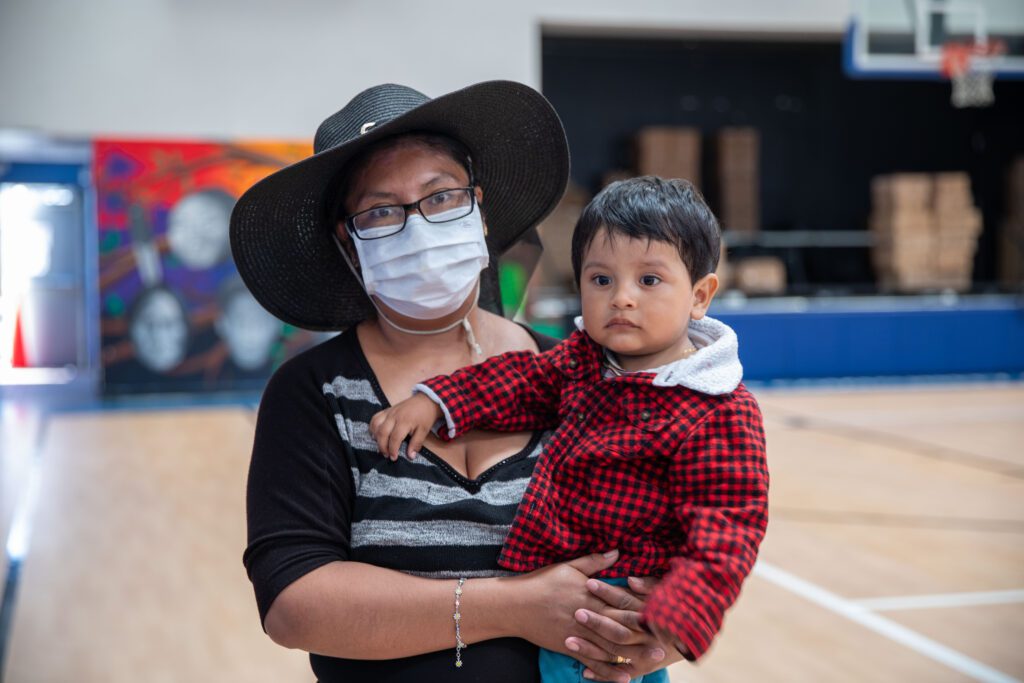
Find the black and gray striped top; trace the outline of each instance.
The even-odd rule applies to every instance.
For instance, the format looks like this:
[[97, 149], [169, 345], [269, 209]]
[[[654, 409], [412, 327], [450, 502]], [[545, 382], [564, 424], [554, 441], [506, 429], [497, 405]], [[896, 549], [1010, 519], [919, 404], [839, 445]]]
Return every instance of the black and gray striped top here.
[[[493, 576], [503, 573], [495, 562], [545, 438], [537, 432], [525, 448], [470, 481], [426, 448], [414, 462], [400, 457], [395, 463], [381, 457], [368, 431], [369, 418], [388, 404], [352, 329], [288, 361], [272, 377], [261, 401], [248, 483], [247, 500], [249, 542], [243, 560], [254, 586], [261, 620], [278, 594], [293, 581], [328, 562], [352, 560], [423, 576], [440, 578]], [[363, 662], [311, 655], [314, 670], [320, 681], [387, 680], [391, 670], [398, 680], [408, 680], [413, 671], [423, 680], [444, 680], [453, 670], [450, 651], [399, 660]], [[520, 641], [506, 639], [473, 645], [478, 657], [490, 649], [489, 680], [494, 680], [494, 664], [509, 668], [510, 680], [530, 680], [536, 668], [535, 649]], [[536, 338], [542, 349], [550, 348], [556, 340]], [[459, 680], [472, 677], [461, 669]]]

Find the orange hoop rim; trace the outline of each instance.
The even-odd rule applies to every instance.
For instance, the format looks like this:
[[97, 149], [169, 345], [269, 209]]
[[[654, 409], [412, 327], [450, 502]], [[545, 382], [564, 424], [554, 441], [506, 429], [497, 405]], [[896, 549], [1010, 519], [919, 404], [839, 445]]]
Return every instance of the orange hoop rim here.
[[984, 43], [970, 42], [953, 42], [945, 43], [942, 47], [940, 68], [942, 75], [948, 78], [955, 78], [966, 74], [971, 71], [971, 66], [976, 58], [993, 57], [1005, 53], [1006, 49], [1005, 42], [1000, 40], [990, 40]]

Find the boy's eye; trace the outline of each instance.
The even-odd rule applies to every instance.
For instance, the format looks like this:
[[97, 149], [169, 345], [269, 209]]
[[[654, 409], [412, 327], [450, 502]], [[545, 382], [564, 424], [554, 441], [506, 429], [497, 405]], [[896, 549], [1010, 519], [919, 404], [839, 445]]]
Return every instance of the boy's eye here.
[[661, 282], [661, 280], [659, 277], [652, 275], [645, 275], [641, 277], [640, 282], [645, 286], [653, 286]]
[[591, 278], [592, 282], [598, 286], [608, 286], [611, 282], [611, 278], [607, 276], [603, 275], [596, 275]]

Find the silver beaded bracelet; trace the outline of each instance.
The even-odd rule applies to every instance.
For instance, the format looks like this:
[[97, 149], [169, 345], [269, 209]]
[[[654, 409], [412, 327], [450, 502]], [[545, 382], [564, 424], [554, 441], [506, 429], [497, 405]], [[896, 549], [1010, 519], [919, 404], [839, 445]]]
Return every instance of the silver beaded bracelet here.
[[455, 626], [456, 644], [456, 655], [455, 668], [461, 668], [463, 664], [461, 657], [461, 652], [466, 646], [461, 637], [461, 630], [460, 626], [461, 618], [460, 608], [461, 598], [463, 591], [462, 587], [467, 579], [460, 577], [455, 592], [455, 606], [453, 618]]

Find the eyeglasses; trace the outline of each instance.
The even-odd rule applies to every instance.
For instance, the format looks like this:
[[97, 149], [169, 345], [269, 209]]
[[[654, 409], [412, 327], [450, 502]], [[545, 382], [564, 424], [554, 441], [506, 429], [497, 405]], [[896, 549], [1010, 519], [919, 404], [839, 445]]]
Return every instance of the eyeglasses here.
[[472, 187], [440, 190], [409, 204], [399, 204], [374, 207], [351, 215], [345, 221], [351, 233], [361, 240], [370, 240], [379, 239], [395, 235], [404, 230], [410, 210], [414, 208], [428, 223], [444, 223], [462, 218], [472, 213], [475, 205], [475, 194]]

